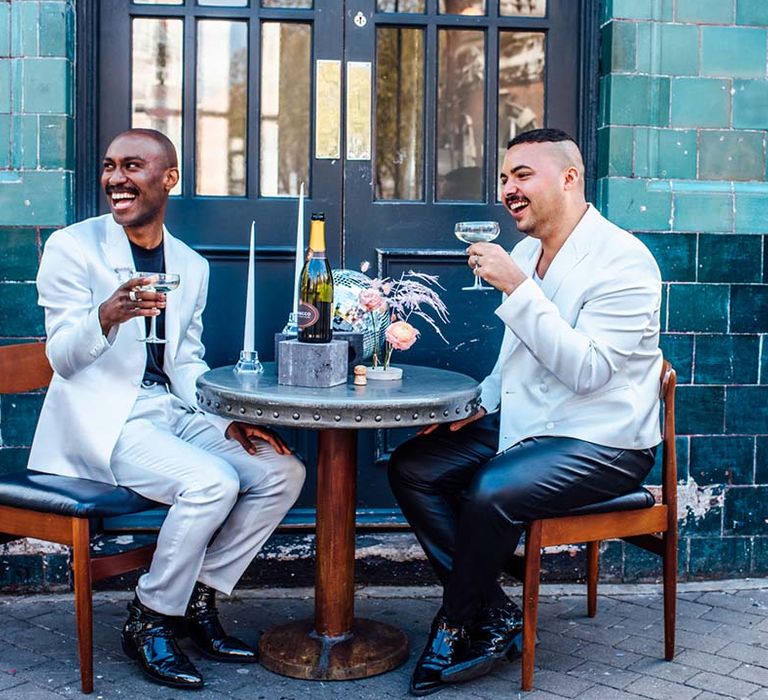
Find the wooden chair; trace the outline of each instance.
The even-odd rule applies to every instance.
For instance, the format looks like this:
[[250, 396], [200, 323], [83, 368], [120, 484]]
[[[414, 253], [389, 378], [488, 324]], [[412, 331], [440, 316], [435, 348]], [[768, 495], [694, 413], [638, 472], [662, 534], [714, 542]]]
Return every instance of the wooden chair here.
[[[154, 550], [154, 544], [121, 553], [91, 558], [90, 539], [97, 529], [94, 525], [102, 518], [144, 511], [159, 505], [126, 488], [88, 480], [27, 471], [0, 476], [0, 543], [30, 537], [71, 546], [76, 619], [82, 691], [89, 694], [93, 689], [92, 608], [92, 582], [131, 571], [147, 565]], [[50, 382], [52, 372], [45, 355], [43, 342], [0, 347], [0, 394], [13, 394], [45, 388]]]
[[530, 521], [526, 528], [523, 580], [523, 615], [522, 690], [532, 690], [533, 684], [535, 646], [542, 547], [587, 542], [588, 616], [596, 616], [600, 540], [619, 538], [662, 557], [664, 610], [665, 659], [670, 661], [674, 657], [677, 571], [677, 476], [674, 405], [676, 374], [670, 363], [665, 360], [662, 367], [660, 395], [663, 407], [662, 501], [657, 504], [651, 493], [644, 489], [601, 503], [575, 510], [567, 516]]

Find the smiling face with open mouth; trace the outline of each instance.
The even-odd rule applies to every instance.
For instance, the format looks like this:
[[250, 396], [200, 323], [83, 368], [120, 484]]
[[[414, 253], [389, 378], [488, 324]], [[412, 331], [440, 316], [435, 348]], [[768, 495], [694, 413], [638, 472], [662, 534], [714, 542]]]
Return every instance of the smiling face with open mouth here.
[[127, 132], [117, 137], [110, 145], [104, 158], [101, 181], [109, 207], [116, 222], [126, 228], [133, 228], [156, 224], [162, 225], [168, 195], [178, 179], [178, 171], [175, 164], [169, 162], [168, 154], [159, 142], [138, 132]]
[[502, 202], [515, 221], [518, 231], [537, 238], [545, 236], [548, 229], [559, 219], [559, 213], [564, 207], [566, 195], [563, 160], [556, 144], [546, 143], [521, 143], [507, 150], [503, 163], [500, 177], [502, 185]]

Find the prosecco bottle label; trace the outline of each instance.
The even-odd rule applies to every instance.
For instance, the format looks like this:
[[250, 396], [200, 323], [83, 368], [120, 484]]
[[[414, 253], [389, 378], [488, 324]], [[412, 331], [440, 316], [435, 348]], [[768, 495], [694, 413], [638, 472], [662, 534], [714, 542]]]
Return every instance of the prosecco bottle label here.
[[299, 329], [306, 329], [316, 324], [320, 317], [320, 314], [317, 308], [313, 305], [303, 301], [298, 305], [297, 316], [297, 324]]

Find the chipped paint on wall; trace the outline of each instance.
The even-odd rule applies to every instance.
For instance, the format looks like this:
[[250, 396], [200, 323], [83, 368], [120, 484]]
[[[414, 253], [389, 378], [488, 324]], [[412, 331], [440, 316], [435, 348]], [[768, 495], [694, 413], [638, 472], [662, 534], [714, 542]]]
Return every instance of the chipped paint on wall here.
[[[725, 494], [722, 488], [718, 484], [701, 486], [692, 478], [688, 477], [687, 481], [678, 483], [677, 494], [677, 508], [678, 520], [682, 520], [691, 515], [696, 520], [703, 518], [712, 508], [720, 507], [724, 504]], [[661, 486], [651, 485], [646, 487], [654, 496], [657, 503], [661, 503]]]

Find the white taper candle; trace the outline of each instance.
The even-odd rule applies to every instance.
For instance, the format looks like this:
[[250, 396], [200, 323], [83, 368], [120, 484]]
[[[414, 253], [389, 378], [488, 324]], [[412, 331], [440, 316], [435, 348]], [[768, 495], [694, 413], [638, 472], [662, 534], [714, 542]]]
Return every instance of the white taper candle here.
[[304, 244], [303, 229], [304, 207], [304, 183], [302, 182], [300, 186], [300, 191], [297, 226], [296, 243], [295, 273], [294, 288], [293, 305], [292, 309], [293, 313], [293, 318], [297, 320], [297, 316], [299, 301], [300, 277], [304, 262]]
[[255, 222], [252, 222], [250, 233], [248, 272], [247, 280], [246, 303], [243, 348], [244, 351], [252, 352], [255, 348], [254, 307], [254, 240]]

